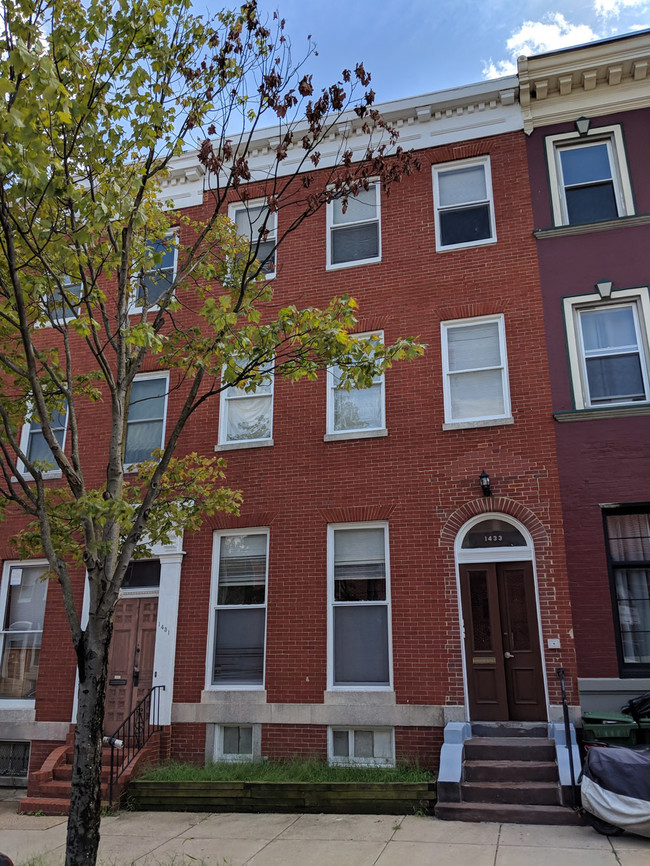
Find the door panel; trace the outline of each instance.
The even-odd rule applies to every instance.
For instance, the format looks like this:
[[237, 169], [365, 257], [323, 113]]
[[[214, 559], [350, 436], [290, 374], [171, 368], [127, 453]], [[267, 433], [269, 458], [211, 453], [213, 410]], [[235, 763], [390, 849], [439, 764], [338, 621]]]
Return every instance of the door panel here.
[[508, 709], [498, 603], [498, 591], [495, 565], [461, 566], [461, 590], [465, 627], [465, 646], [470, 697], [470, 706], [476, 707], [477, 717], [483, 720], [499, 720], [507, 717]]
[[506, 683], [509, 700], [510, 719], [517, 721], [537, 721], [545, 717], [543, 681], [532, 568], [529, 563], [502, 563], [497, 566], [499, 589], [499, 596], [504, 652], [509, 652], [511, 657], [505, 660]]
[[152, 686], [158, 598], [126, 598], [120, 600], [115, 608], [113, 634], [110, 647], [104, 721], [104, 733], [110, 736], [129, 715], [137, 703]]
[[460, 569], [469, 701], [471, 718], [478, 721], [538, 721], [546, 718], [546, 712], [532, 566], [528, 563], [491, 563], [478, 565], [462, 565]]

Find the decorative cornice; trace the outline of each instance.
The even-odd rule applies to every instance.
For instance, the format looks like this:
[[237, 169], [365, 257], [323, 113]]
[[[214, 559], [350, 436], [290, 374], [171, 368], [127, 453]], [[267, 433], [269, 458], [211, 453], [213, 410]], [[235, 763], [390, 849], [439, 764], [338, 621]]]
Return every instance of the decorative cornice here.
[[201, 205], [203, 201], [204, 181], [206, 172], [205, 168], [199, 163], [197, 151], [192, 150], [185, 153], [171, 161], [168, 171], [162, 181], [159, 198], [165, 201], [171, 200], [175, 209]]
[[579, 47], [531, 57], [520, 57], [518, 61], [519, 97], [524, 120], [524, 130], [528, 135], [537, 127], [574, 120], [581, 115], [591, 116], [650, 107], [650, 30], [628, 36], [602, 41]]
[[[399, 131], [399, 145], [407, 149], [421, 149], [477, 139], [522, 129], [522, 120], [517, 99], [517, 76], [503, 78], [379, 104], [375, 106], [385, 120]], [[347, 112], [336, 125], [329, 136], [319, 148], [321, 156], [319, 166], [325, 168], [335, 165], [343, 148], [351, 150], [354, 158], [364, 158], [369, 138], [363, 129], [364, 122], [352, 112]], [[253, 134], [248, 157], [253, 180], [264, 180], [271, 166], [275, 169], [275, 149], [280, 142], [282, 130], [262, 129]], [[302, 167], [306, 155], [301, 143], [303, 130], [299, 126], [294, 132], [294, 143], [287, 147], [287, 156], [277, 169], [278, 174], [285, 175], [312, 168], [310, 161]], [[233, 133], [232, 142], [236, 149], [238, 135]]]

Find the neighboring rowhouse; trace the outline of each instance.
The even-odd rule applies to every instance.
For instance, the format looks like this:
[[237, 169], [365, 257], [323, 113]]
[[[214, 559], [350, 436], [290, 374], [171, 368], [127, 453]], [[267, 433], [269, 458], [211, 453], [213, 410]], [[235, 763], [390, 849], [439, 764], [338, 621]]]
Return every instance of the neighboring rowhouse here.
[[[418, 150], [423, 170], [395, 185], [386, 197], [375, 184], [344, 209], [336, 201], [309, 220], [279, 248], [270, 273], [278, 305], [301, 294], [303, 304], [322, 305], [335, 294], [350, 293], [360, 302], [359, 333], [393, 342], [398, 336], [417, 335], [428, 347], [423, 359], [397, 365], [368, 389], [347, 392], [337, 387], [337, 370], [323, 371], [317, 381], [291, 385], [281, 379], [253, 394], [232, 390], [196, 417], [183, 436], [182, 449], [227, 456], [227, 483], [245, 493], [240, 517], [218, 516], [150, 562], [135, 564], [117, 610], [107, 707], [107, 731], [114, 730], [150, 685], [164, 685], [160, 718], [170, 734], [172, 756], [192, 761], [315, 754], [331, 761], [388, 764], [408, 757], [436, 767], [447, 721], [549, 721], [562, 717], [556, 667], [566, 667], [571, 704], [577, 704], [573, 637], [537, 254], [527, 163], [516, 77], [383, 104], [381, 112], [401, 129], [401, 146]], [[64, 738], [75, 718], [75, 670], [57, 586], [41, 583], [42, 562], [17, 562], [10, 542], [16, 523], [1, 525], [0, 773], [31, 744], [32, 773]], [[135, 383], [148, 398], [146, 411], [130, 417], [134, 462], [159, 444], [179, 399], [163, 371], [150, 371]], [[188, 156], [177, 165], [168, 193], [199, 217], [203, 180]], [[242, 232], [250, 231], [265, 204], [254, 199], [246, 205], [233, 200], [230, 213]], [[103, 433], [99, 414], [82, 427], [85, 454]], [[261, 130], [253, 170], [263, 172], [273, 137]], [[38, 426], [24, 426], [25, 448], [41, 448]]]
[[650, 178], [648, 145], [650, 126], [650, 30], [645, 32], [519, 61], [520, 90], [530, 169], [536, 243], [542, 284], [567, 553], [578, 662], [580, 702], [584, 710], [618, 710], [628, 697], [647, 690], [650, 682], [650, 300]]

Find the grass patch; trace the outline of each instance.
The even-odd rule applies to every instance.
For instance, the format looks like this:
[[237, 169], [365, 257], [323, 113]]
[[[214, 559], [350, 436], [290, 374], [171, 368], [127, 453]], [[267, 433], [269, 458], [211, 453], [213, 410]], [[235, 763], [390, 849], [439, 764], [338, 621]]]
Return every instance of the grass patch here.
[[432, 772], [414, 765], [403, 764], [393, 768], [369, 767], [332, 767], [320, 760], [302, 760], [295, 759], [284, 761], [240, 762], [221, 762], [200, 766], [176, 762], [171, 762], [147, 769], [138, 779], [144, 781], [224, 781], [295, 782], [365, 782], [369, 783], [422, 782], [430, 781], [435, 777]]

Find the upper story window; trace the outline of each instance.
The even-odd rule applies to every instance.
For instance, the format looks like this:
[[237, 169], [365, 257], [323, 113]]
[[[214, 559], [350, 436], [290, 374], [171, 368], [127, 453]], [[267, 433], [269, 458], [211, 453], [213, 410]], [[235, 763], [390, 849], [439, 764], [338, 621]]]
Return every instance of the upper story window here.
[[33, 700], [36, 692], [47, 588], [47, 581], [42, 579], [48, 567], [44, 564], [24, 563], [5, 563], [0, 586], [0, 699]]
[[650, 401], [650, 384], [648, 358], [648, 322], [650, 314], [650, 305], [647, 288], [617, 291], [615, 297], [604, 303], [597, 294], [565, 299], [565, 311], [570, 362], [574, 389], [574, 401], [577, 409], [632, 405]]
[[[59, 474], [60, 471], [51, 450], [44, 437], [41, 421], [32, 416], [26, 420], [22, 430], [20, 446], [30, 464], [39, 463], [44, 475]], [[68, 420], [68, 410], [66, 406], [63, 412], [53, 409], [50, 418], [53, 435], [60, 446], [64, 450]], [[26, 468], [21, 466], [23, 473]]]
[[631, 509], [627, 514], [624, 509], [605, 514], [605, 521], [609, 563], [615, 601], [615, 612], [621, 672], [634, 676], [647, 675], [650, 671], [650, 508]]
[[176, 276], [177, 256], [177, 234], [172, 232], [162, 239], [146, 240], [144, 262], [142, 270], [137, 277], [136, 306], [141, 306], [145, 304], [148, 308], [155, 306], [162, 294], [166, 292], [172, 284]]
[[143, 374], [135, 379], [132, 386], [128, 414], [124, 464], [128, 466], [152, 459], [152, 452], [163, 447], [164, 437], [168, 388], [168, 374]]
[[622, 133], [620, 126], [591, 129], [587, 136], [580, 137], [577, 132], [548, 136], [546, 142], [554, 225], [573, 225], [613, 219], [634, 214], [632, 192], [626, 162]]
[[[384, 374], [380, 374], [374, 378], [371, 386], [367, 388], [354, 388], [347, 390], [341, 387], [341, 372], [339, 366], [328, 367], [327, 376], [328, 387], [327, 394], [327, 434], [345, 436], [357, 434], [362, 436], [367, 433], [385, 430]], [[375, 334], [358, 334], [359, 339], [383, 343], [383, 331]]]
[[496, 232], [489, 156], [433, 166], [433, 178], [436, 236], [436, 249], [442, 250], [493, 243], [496, 241]]
[[263, 365], [261, 372], [266, 374], [267, 378], [248, 391], [243, 387], [230, 386], [221, 392], [219, 426], [219, 446], [268, 444], [272, 441], [273, 395], [274, 380], [273, 371], [273, 362]]
[[43, 299], [43, 308], [48, 320], [47, 324], [62, 325], [67, 321], [76, 317], [79, 313], [79, 303], [82, 293], [82, 284], [79, 282], [73, 282], [67, 277], [62, 288], [63, 289], [56, 288]]
[[388, 545], [386, 524], [366, 524], [330, 526], [328, 530], [329, 581], [331, 604], [330, 629], [330, 683], [333, 688], [368, 688], [389, 687], [391, 683], [391, 648], [390, 643]]
[[511, 417], [505, 334], [504, 316], [492, 316], [441, 323], [443, 386], [445, 409], [445, 422], [452, 425], [476, 422], [498, 422]]
[[277, 212], [271, 212], [266, 204], [260, 200], [251, 202], [231, 204], [229, 208], [229, 216], [235, 223], [239, 234], [248, 238], [251, 242], [251, 256], [258, 260], [261, 266], [261, 273], [268, 279], [275, 277], [276, 273], [277, 217]]
[[336, 198], [327, 204], [327, 267], [331, 269], [381, 261], [380, 210], [380, 185], [374, 182], [367, 190], [360, 190], [357, 196], [350, 195], [346, 202], [341, 198]]
[[264, 678], [268, 529], [235, 532], [220, 532], [215, 534], [213, 559], [212, 596], [213, 621], [211, 625], [212, 649], [209, 655], [208, 685], [231, 686], [263, 686]]

